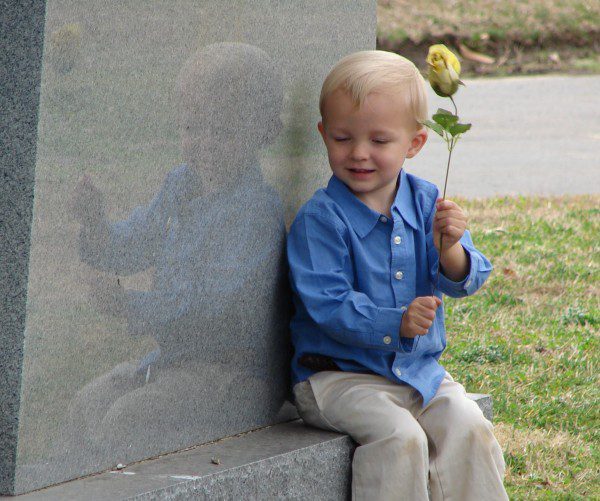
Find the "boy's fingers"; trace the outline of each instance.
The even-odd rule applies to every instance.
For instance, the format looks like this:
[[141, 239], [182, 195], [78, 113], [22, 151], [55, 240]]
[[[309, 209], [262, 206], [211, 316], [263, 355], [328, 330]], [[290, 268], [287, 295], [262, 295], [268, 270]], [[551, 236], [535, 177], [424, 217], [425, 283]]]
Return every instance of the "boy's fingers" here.
[[427, 308], [418, 312], [416, 317], [421, 321], [432, 322], [435, 317], [435, 311], [431, 309]]
[[441, 303], [441, 302], [437, 296], [427, 296], [428, 302], [431, 309], [436, 310], [437, 308]]
[[448, 226], [448, 225], [461, 226], [467, 227], [467, 222], [466, 218], [458, 217], [449, 217], [445, 218], [442, 218], [434, 220], [434, 228], [441, 229]]
[[419, 310], [423, 312], [427, 311], [431, 312], [435, 315], [435, 311], [441, 302], [438, 303], [439, 299], [435, 296], [423, 296], [415, 299], [415, 303], [420, 306]]
[[426, 335], [431, 327], [436, 315], [435, 311], [442, 303], [441, 299], [436, 296], [421, 296], [414, 299], [405, 318], [407, 326], [414, 335]]
[[436, 211], [443, 211], [448, 210], [454, 207], [454, 206], [450, 201], [446, 200], [441, 200], [436, 203]]
[[451, 225], [447, 225], [441, 229], [445, 235], [452, 236], [456, 235], [459, 231], [456, 227]]
[[449, 220], [451, 219], [441, 222], [435, 222], [434, 227], [435, 231], [446, 233], [449, 233], [458, 231], [462, 232], [467, 229], [466, 221]]
[[443, 210], [436, 212], [435, 219], [439, 220], [443, 220], [448, 218], [465, 219], [466, 219], [464, 212], [456, 209], [445, 209], [447, 210]]
[[426, 330], [430, 327], [432, 322], [422, 316], [417, 314], [411, 319], [410, 324], [412, 324], [413, 328], [419, 330], [419, 329]]
[[438, 209], [443, 208], [459, 208], [458, 204], [448, 199], [438, 199], [436, 202], [436, 206]]
[[426, 319], [422, 319], [414, 324], [417, 326], [417, 333], [422, 334], [420, 335], [426, 334], [433, 323], [433, 321], [431, 320]]
[[453, 217], [454, 218], [467, 220], [468, 218], [467, 213], [459, 207], [442, 207], [437, 209], [434, 218], [436, 220]]
[[426, 297], [417, 297], [413, 302], [415, 309], [420, 310], [422, 306], [423, 307], [426, 308]]
[[433, 313], [435, 316], [435, 311], [441, 304], [441, 300], [436, 296], [427, 296], [428, 302], [428, 307]]

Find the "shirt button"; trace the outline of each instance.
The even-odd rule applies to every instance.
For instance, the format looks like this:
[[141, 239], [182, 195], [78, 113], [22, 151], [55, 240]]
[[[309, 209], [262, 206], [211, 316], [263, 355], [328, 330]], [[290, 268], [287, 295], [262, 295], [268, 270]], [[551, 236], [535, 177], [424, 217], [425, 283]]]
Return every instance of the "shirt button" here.
[[401, 376], [402, 374], [401, 370], [399, 368], [395, 368], [397, 369], [394, 369], [394, 371], [397, 376]]
[[465, 284], [466, 287], [469, 287], [471, 284], [471, 280], [467, 280]]
[[403, 277], [403, 272], [401, 271], [397, 271], [395, 274], [395, 278], [399, 280], [401, 280]]
[[402, 240], [400, 236], [395, 236], [394, 239], [394, 243], [398, 245], [399, 244], [403, 241]]
[[383, 338], [383, 342], [387, 345], [389, 345], [391, 343], [392, 339], [390, 336], [386, 336]]
[[407, 309], [407, 307], [406, 306], [402, 306], [400, 309], [401, 312], [405, 312]]
[[380, 220], [382, 223], [386, 223], [388, 220], [389, 219], [385, 216], [381, 216], [380, 219]]

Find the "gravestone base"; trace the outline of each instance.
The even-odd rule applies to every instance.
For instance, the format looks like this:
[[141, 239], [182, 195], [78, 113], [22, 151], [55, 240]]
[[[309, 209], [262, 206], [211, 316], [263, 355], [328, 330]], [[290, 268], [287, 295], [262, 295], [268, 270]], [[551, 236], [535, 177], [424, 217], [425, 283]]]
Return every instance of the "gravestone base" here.
[[[175, 453], [125, 466], [121, 469], [110, 471], [87, 477], [12, 498], [18, 501], [79, 499], [89, 501], [108, 499], [201, 499], [309, 499], [344, 500], [350, 498], [352, 456], [356, 445], [348, 436], [305, 426], [301, 419], [253, 431]], [[492, 420], [492, 403], [490, 395], [468, 394], [482, 410], [487, 419]]]

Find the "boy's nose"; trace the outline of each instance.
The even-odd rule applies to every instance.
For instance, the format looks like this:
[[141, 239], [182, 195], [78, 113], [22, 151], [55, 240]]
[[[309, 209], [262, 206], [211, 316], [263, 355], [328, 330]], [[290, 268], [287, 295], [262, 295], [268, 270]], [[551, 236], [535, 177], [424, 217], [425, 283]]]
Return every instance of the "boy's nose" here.
[[358, 161], [361, 160], [366, 160], [368, 157], [368, 151], [364, 144], [360, 143], [354, 145], [351, 152], [351, 156], [352, 160]]

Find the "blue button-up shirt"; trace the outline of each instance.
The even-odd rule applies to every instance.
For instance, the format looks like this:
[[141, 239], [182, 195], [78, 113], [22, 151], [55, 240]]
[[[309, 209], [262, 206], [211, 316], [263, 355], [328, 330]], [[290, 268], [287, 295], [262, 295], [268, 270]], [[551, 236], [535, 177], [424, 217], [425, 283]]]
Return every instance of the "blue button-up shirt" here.
[[[415, 339], [400, 337], [399, 332], [404, 311], [416, 297], [433, 295], [439, 257], [434, 245], [432, 227], [438, 190], [436, 186], [402, 170], [399, 175], [399, 186], [391, 209], [392, 219], [365, 206], [334, 174], [325, 189], [320, 189], [299, 211], [290, 229], [287, 248], [295, 311], [291, 324], [292, 340], [295, 350], [292, 362], [292, 381], [295, 385], [315, 372], [299, 364], [298, 359], [306, 353], [330, 356], [343, 371], [379, 374], [394, 382], [409, 384], [421, 393], [424, 407], [435, 394], [446, 372], [438, 361], [446, 345], [443, 304], [437, 309], [435, 319], [427, 335]], [[483, 285], [492, 268], [487, 258], [474, 247], [470, 234], [466, 231], [460, 241], [470, 260], [469, 274], [461, 281], [455, 282], [440, 274], [435, 293], [439, 296], [462, 297], [472, 294]]]

